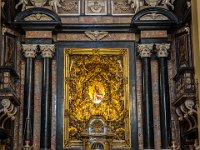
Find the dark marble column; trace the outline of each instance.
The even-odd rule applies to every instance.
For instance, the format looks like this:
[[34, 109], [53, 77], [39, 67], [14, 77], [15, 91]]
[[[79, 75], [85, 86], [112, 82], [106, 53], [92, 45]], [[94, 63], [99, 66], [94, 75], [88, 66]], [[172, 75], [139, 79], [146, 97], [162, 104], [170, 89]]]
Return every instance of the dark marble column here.
[[34, 110], [34, 59], [36, 55], [37, 49], [37, 45], [35, 44], [23, 44], [22, 46], [24, 54], [24, 55], [26, 58], [25, 74], [24, 85], [24, 103], [23, 122], [23, 141], [25, 146], [29, 146], [31, 147], [33, 143], [33, 128]]
[[40, 140], [40, 150], [50, 150], [51, 148], [51, 118], [52, 96], [52, 75], [51, 77], [52, 71], [52, 58], [55, 51], [55, 45], [53, 44], [41, 44], [43, 45], [39, 45], [40, 49], [43, 59], [43, 68], [42, 73], [43, 71], [42, 78], [42, 89], [41, 108], [41, 123]]
[[157, 55], [158, 57], [159, 75], [159, 94], [160, 112], [160, 119], [161, 137], [161, 149], [169, 149], [170, 147], [171, 140], [170, 121], [171, 121], [170, 116], [170, 102], [168, 78], [168, 65], [167, 63], [168, 51], [170, 47], [170, 44], [156, 44]]
[[151, 52], [153, 48], [153, 44], [140, 44], [138, 47], [139, 53], [141, 57], [142, 61], [142, 107], [143, 125], [143, 141], [144, 149], [154, 149], [154, 131], [153, 120], [153, 116], [152, 97], [152, 89], [151, 70]]

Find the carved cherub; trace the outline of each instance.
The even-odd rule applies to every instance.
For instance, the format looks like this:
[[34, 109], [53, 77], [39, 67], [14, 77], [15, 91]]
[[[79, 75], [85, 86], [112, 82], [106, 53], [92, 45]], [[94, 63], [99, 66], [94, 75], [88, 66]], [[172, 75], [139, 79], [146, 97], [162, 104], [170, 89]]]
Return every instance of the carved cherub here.
[[15, 9], [18, 9], [19, 6], [22, 5], [22, 7], [21, 11], [24, 11], [26, 8], [27, 3], [28, 5], [28, 1], [26, 0], [21, 0], [17, 3], [19, 4], [16, 4]]
[[131, 8], [134, 9], [135, 13], [137, 13], [138, 12], [140, 7], [144, 5], [144, 3], [140, 0], [128, 0], [128, 4], [131, 4]]
[[172, 4], [176, 1], [174, 0], [162, 0], [161, 4], [162, 4], [167, 7], [171, 7], [172, 9], [173, 11], [174, 9], [174, 5]]
[[58, 8], [61, 8], [63, 6], [59, 3], [61, 2], [64, 2], [64, 0], [50, 0], [49, 3], [50, 7], [51, 5], [57, 14], [58, 12]]

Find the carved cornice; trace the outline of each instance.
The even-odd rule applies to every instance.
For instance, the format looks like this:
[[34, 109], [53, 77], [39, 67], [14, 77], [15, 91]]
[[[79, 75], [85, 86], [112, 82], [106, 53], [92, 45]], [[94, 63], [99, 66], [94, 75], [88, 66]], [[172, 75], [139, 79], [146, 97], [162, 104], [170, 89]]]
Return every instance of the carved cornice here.
[[138, 50], [139, 54], [142, 58], [145, 57], [151, 57], [151, 53], [152, 55], [151, 51], [153, 50], [153, 44], [139, 44], [138, 46]]
[[163, 44], [156, 44], [157, 56], [160, 57], [168, 57], [168, 52], [170, 48], [170, 44], [168, 42], [167, 44], [165, 43]]
[[35, 58], [37, 52], [38, 46], [37, 48], [37, 44], [22, 44], [22, 48], [24, 53], [24, 56], [27, 58]]
[[41, 54], [43, 58], [52, 58], [55, 51], [55, 45], [53, 44], [41, 44], [39, 45], [40, 49], [40, 50], [42, 54]]

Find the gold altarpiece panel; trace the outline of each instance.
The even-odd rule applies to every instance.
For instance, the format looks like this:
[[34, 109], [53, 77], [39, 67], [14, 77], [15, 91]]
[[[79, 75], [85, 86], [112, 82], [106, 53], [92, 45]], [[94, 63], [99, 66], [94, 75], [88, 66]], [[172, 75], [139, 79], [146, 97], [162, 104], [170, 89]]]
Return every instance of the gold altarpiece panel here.
[[[129, 87], [129, 54], [128, 49], [120, 48], [94, 48], [96, 49], [88, 48], [66, 48], [64, 51], [64, 75], [65, 79], [64, 86], [64, 115], [63, 113], [64, 121], [63, 138], [64, 148], [82, 147], [83, 143], [81, 138], [81, 134], [87, 127], [88, 123], [91, 118], [98, 117], [103, 117], [115, 136], [113, 142], [113, 148], [131, 148], [130, 116]], [[98, 127], [95, 128], [98, 130]]]

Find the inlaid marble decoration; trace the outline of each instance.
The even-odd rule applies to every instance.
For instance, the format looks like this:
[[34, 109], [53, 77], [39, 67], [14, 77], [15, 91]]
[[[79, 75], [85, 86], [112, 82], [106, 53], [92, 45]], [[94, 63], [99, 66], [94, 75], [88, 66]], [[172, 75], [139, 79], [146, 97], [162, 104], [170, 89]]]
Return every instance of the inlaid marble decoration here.
[[85, 15], [107, 15], [107, 0], [85, 0]]
[[127, 2], [129, 1], [126, 0], [112, 0], [111, 3], [112, 11], [112, 15], [132, 15], [136, 12], [135, 11], [132, 7], [131, 9], [131, 4]]
[[80, 15], [80, 1], [82, 0], [62, 0], [64, 1], [60, 1], [60, 7], [58, 7], [58, 14], [61, 15]]

